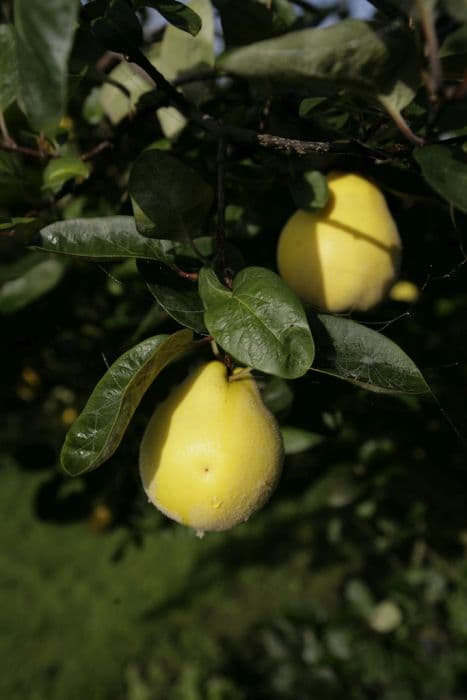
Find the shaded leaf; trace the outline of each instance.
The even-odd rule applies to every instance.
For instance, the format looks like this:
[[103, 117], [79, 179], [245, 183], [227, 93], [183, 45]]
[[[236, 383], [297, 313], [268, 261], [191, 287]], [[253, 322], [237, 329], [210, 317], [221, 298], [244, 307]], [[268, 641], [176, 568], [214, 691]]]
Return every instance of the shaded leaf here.
[[54, 129], [65, 111], [66, 97], [67, 66], [77, 19], [79, 0], [49, 0], [45, 3], [41, 0], [14, 0], [14, 10], [17, 56], [19, 75], [19, 90], [26, 113], [33, 127], [38, 130], [49, 132]]
[[218, 9], [220, 14], [225, 42], [227, 46], [242, 45], [248, 44], [279, 35], [289, 29], [296, 19], [290, 2], [286, 0], [214, 0], [214, 4]]
[[52, 158], [47, 165], [43, 173], [43, 188], [58, 192], [67, 180], [76, 178], [83, 179], [87, 178], [90, 172], [90, 168], [88, 164], [80, 159], [75, 157], [67, 157]]
[[205, 307], [204, 321], [209, 332], [220, 346], [240, 362], [255, 369], [285, 378], [301, 377], [310, 368], [314, 355], [314, 344], [303, 307], [294, 294], [278, 275], [267, 269], [259, 267], [244, 268], [234, 279], [231, 290], [222, 285], [213, 270], [204, 267], [199, 273], [199, 291]]
[[368, 92], [378, 92], [382, 79], [388, 77], [403, 55], [407, 38], [398, 22], [387, 25], [380, 30], [374, 25], [357, 20], [344, 20], [329, 27], [307, 29], [288, 33], [282, 37], [260, 42], [228, 52], [219, 58], [218, 64], [221, 69], [245, 78], [270, 81], [271, 85], [284, 84], [289, 91], [292, 86], [309, 87], [315, 81], [344, 85]]
[[136, 228], [134, 218], [127, 216], [115, 216], [111, 217], [76, 219], [56, 222], [40, 230], [40, 242], [34, 246], [43, 251], [98, 261], [108, 261], [129, 258], [140, 258], [152, 260], [162, 260], [172, 262], [177, 253], [183, 252], [184, 248], [171, 241], [149, 239], [139, 234]]
[[324, 438], [320, 435], [303, 429], [290, 426], [281, 426], [281, 431], [284, 443], [284, 450], [286, 455], [298, 454], [314, 447], [322, 442]]
[[146, 282], [149, 289], [161, 307], [173, 318], [182, 325], [200, 333], [207, 333], [203, 318], [204, 314], [204, 307], [200, 297], [196, 281], [182, 278], [177, 273], [161, 263], [154, 263], [142, 261], [137, 265]]
[[200, 233], [205, 219], [212, 203], [213, 195], [211, 187], [205, 183], [198, 173], [168, 153], [155, 149], [149, 149], [141, 154], [132, 168], [129, 183], [129, 189], [133, 202], [152, 223], [152, 227], [145, 222], [141, 229], [137, 217], [137, 224], [141, 232], [145, 235], [157, 238], [184, 240]]
[[202, 25], [201, 19], [195, 11], [186, 5], [176, 0], [138, 0], [136, 7], [151, 7], [158, 11], [170, 24], [194, 36], [198, 34]]
[[430, 390], [421, 373], [412, 360], [391, 340], [379, 333], [349, 319], [322, 314], [310, 322], [317, 341], [318, 352], [313, 369], [353, 383], [366, 389], [379, 393], [397, 394], [401, 393], [412, 394], [429, 394]]
[[327, 181], [326, 177], [316, 170], [313, 170], [302, 173], [300, 176], [293, 179], [290, 184], [290, 189], [297, 208], [312, 211], [323, 208], [327, 203], [329, 195]]
[[[160, 55], [157, 61], [157, 66], [168, 80], [172, 81], [182, 78], [186, 78], [204, 71], [212, 69], [215, 61], [214, 42], [214, 21], [212, 5], [208, 0], [192, 0], [189, 6], [202, 20], [202, 27], [198, 34], [194, 37], [171, 26], [167, 28], [160, 46]], [[160, 123], [165, 136], [172, 139], [178, 136], [186, 124], [186, 118], [176, 109], [172, 107], [163, 107], [157, 112]], [[190, 101], [198, 105], [209, 99], [212, 93], [210, 85], [204, 81], [194, 81], [184, 86], [180, 89]]]
[[439, 145], [434, 145], [414, 149], [414, 156], [421, 168], [423, 176], [429, 185], [443, 198], [463, 211], [467, 213], [467, 158], [463, 152]]
[[130, 421], [145, 392], [166, 365], [193, 347], [191, 331], [183, 330], [170, 336], [162, 335], [147, 339], [125, 353], [114, 363], [95, 387], [83, 411], [73, 424], [66, 437], [61, 454], [61, 465], [68, 474], [75, 476], [96, 468], [112, 456], [118, 447]]
[[263, 402], [272, 413], [277, 414], [287, 412], [291, 407], [295, 395], [287, 382], [281, 378], [272, 376], [274, 377], [268, 377], [264, 386], [262, 381], [259, 382]]
[[0, 313], [7, 314], [16, 312], [32, 303], [45, 294], [52, 290], [61, 280], [66, 268], [66, 262], [52, 257], [46, 257], [31, 253], [16, 263], [9, 265], [5, 265], [0, 268]]
[[15, 100], [17, 91], [18, 74], [15, 45], [15, 40], [12, 26], [7, 24], [0, 24], [0, 110], [3, 111]]
[[[131, 64], [124, 62], [120, 62], [108, 75], [108, 81], [102, 87], [99, 92], [98, 100], [103, 111], [113, 124], [117, 124], [134, 109], [140, 97], [152, 89], [152, 82], [142, 74], [134, 70]], [[152, 57], [153, 53], [147, 53], [147, 58], [153, 63]]]
[[130, 53], [134, 49], [138, 49], [143, 41], [143, 35], [141, 26], [135, 12], [126, 0], [110, 0], [105, 9], [104, 13], [91, 22], [92, 32], [96, 38], [106, 49], [117, 52]]

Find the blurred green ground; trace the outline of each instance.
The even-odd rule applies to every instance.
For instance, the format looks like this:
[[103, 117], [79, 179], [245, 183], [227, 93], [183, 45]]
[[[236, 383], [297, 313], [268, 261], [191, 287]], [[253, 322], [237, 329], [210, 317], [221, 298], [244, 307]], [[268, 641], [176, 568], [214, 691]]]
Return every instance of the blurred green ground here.
[[[322, 444], [286, 460], [283, 479], [270, 504], [250, 522], [228, 533], [196, 538], [192, 532], [168, 522], [144, 501], [137, 474], [138, 443], [152, 406], [187, 369], [178, 364], [166, 370], [145, 399], [119, 451], [109, 463], [82, 479], [68, 480], [57, 472], [57, 457], [66, 429], [67, 409], [79, 409], [108, 361], [112, 362], [123, 349], [150, 299], [130, 278], [128, 298], [97, 268], [77, 266], [54, 293], [3, 321], [6, 342], [2, 346], [1, 381], [5, 407], [0, 428], [0, 540], [0, 697], [15, 700], [212, 700], [461, 700], [467, 697], [467, 489], [466, 451], [434, 402], [376, 396], [315, 374], [292, 386], [297, 389], [292, 406], [280, 414], [281, 421], [323, 434]], [[427, 290], [415, 318], [393, 326], [390, 333], [410, 354], [439, 370], [430, 378], [442, 391], [442, 404], [454, 420], [465, 417], [465, 363], [444, 369], [440, 365], [461, 356], [459, 344], [465, 325], [465, 292], [445, 298], [441, 287]], [[424, 332], [436, 322], [436, 332]]]

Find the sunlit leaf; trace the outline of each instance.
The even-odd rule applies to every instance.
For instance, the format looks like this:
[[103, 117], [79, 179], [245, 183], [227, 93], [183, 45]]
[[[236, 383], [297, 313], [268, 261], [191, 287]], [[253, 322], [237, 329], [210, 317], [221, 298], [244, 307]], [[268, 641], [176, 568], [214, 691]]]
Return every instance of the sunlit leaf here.
[[199, 291], [205, 307], [204, 321], [209, 332], [223, 349], [244, 364], [258, 370], [286, 378], [300, 377], [310, 368], [314, 355], [314, 344], [303, 307], [298, 299], [280, 277], [268, 269], [257, 267], [244, 268], [234, 279], [232, 289], [225, 287], [218, 279], [213, 269], [203, 268], [199, 274]]

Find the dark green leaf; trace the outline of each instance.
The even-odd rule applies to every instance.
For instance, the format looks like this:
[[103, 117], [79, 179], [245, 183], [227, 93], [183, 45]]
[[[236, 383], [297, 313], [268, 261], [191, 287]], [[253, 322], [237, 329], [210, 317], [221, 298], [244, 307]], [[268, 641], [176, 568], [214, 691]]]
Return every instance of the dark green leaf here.
[[152, 223], [151, 227], [145, 222], [141, 230], [139, 216], [136, 223], [144, 235], [156, 238], [183, 240], [199, 234], [212, 203], [213, 195], [211, 188], [196, 172], [169, 154], [157, 149], [151, 149], [142, 153], [135, 163], [130, 174], [129, 189], [135, 208], [135, 216], [138, 212], [138, 207]]
[[322, 442], [324, 438], [320, 435], [303, 429], [289, 426], [280, 427], [284, 443], [284, 451], [286, 455], [298, 454], [314, 447]]
[[221, 284], [213, 270], [204, 267], [199, 274], [199, 291], [205, 307], [204, 321], [209, 332], [220, 346], [240, 362], [255, 369], [285, 378], [295, 378], [303, 375], [310, 368], [314, 355], [314, 344], [303, 307], [298, 299], [280, 277], [268, 269], [257, 267], [243, 269], [234, 279], [232, 291]]
[[13, 313], [27, 306], [54, 288], [62, 279], [66, 266], [66, 262], [52, 257], [46, 257], [31, 253], [23, 258], [17, 263], [0, 267], [0, 281], [2, 285], [0, 289], [0, 313], [5, 314]]
[[302, 173], [299, 177], [293, 179], [290, 184], [291, 193], [297, 208], [312, 211], [323, 208], [327, 204], [329, 193], [326, 177], [318, 171], [313, 170]]
[[66, 99], [67, 65], [74, 35], [79, 4], [79, 0], [14, 0], [14, 12], [16, 35], [17, 58], [19, 71], [19, 89], [26, 113], [32, 125], [35, 129], [47, 132], [54, 129], [65, 111]]
[[291, 3], [285, 0], [226, 0], [214, 0], [214, 4], [218, 8], [221, 18], [224, 38], [227, 46], [236, 46], [248, 44], [279, 35], [288, 30], [295, 20], [295, 16]]
[[318, 351], [313, 369], [353, 383], [364, 388], [378, 393], [399, 394], [428, 394], [430, 390], [421, 373], [412, 360], [391, 340], [379, 333], [349, 319], [321, 314], [311, 324], [316, 339]]
[[68, 432], [61, 454], [62, 467], [69, 474], [75, 476], [96, 468], [112, 456], [118, 447], [130, 421], [145, 392], [165, 366], [192, 347], [192, 333], [186, 329], [169, 336], [163, 335], [147, 339], [122, 355], [110, 368], [96, 386], [82, 412]]
[[104, 14], [91, 22], [92, 32], [98, 41], [108, 50], [125, 53], [131, 53], [132, 50], [139, 48], [143, 41], [143, 35], [141, 26], [135, 12], [126, 0], [111, 0], [106, 8]]
[[449, 202], [463, 211], [467, 213], [467, 157], [463, 152], [439, 145], [434, 145], [415, 149], [414, 156], [421, 168], [423, 176], [427, 182], [438, 194]]
[[0, 27], [0, 111], [4, 111], [16, 98], [18, 80], [16, 54], [15, 47], [15, 40], [12, 26], [3, 23]]
[[40, 242], [35, 247], [43, 251], [98, 261], [106, 261], [130, 258], [140, 258], [173, 262], [176, 254], [186, 250], [172, 241], [158, 239], [154, 240], [142, 236], [136, 229], [134, 218], [126, 216], [114, 216], [110, 217], [75, 219], [56, 222], [42, 229], [40, 233]]
[[294, 395], [288, 383], [284, 380], [281, 377], [268, 377], [265, 384], [263, 386], [263, 381], [259, 382], [263, 402], [272, 413], [277, 414], [287, 412], [290, 408], [294, 399]]
[[58, 192], [67, 180], [76, 178], [83, 179], [88, 178], [90, 171], [89, 165], [78, 158], [74, 157], [61, 157], [50, 160], [43, 173], [43, 188]]
[[379, 92], [381, 82], [403, 58], [408, 40], [399, 23], [395, 22], [379, 32], [376, 26], [357, 20], [344, 20], [329, 27], [307, 29], [288, 33], [282, 37], [256, 43], [224, 54], [219, 61], [219, 67], [227, 72], [246, 78], [269, 81], [270, 85], [284, 84], [289, 91], [294, 86], [309, 88], [315, 81], [346, 86], [369, 92]]
[[[194, 37], [171, 26], [167, 28], [160, 46], [160, 55], [157, 61], [157, 66], [168, 80], [172, 81], [176, 79], [185, 78], [211, 70], [215, 62], [214, 39], [214, 24], [213, 9], [209, 0], [192, 0], [189, 7], [202, 18], [202, 27], [198, 34]], [[172, 107], [158, 109], [158, 117], [165, 136], [171, 139], [176, 138], [186, 125], [186, 119], [179, 111]], [[190, 101], [200, 105], [212, 96], [212, 87], [207, 81], [194, 81], [183, 86], [181, 90]]]
[[207, 332], [203, 321], [204, 307], [200, 297], [196, 281], [182, 278], [177, 273], [161, 263], [153, 263], [142, 261], [137, 265], [146, 282], [149, 289], [162, 308], [173, 318], [182, 325], [202, 334]]
[[176, 0], [138, 0], [135, 6], [140, 7], [146, 6], [154, 8], [172, 25], [194, 36], [198, 34], [202, 25], [202, 21], [198, 14], [191, 9], [186, 5]]

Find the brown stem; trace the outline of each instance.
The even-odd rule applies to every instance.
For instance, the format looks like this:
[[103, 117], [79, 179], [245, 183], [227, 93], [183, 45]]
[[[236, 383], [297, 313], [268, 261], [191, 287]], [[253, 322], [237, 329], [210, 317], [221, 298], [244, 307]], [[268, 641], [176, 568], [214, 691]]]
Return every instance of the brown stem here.
[[423, 146], [426, 141], [414, 133], [400, 112], [393, 106], [389, 100], [382, 96], [379, 96], [379, 101], [386, 110], [400, 131], [409, 141], [418, 146]]
[[431, 4], [423, 0], [416, 0], [416, 3], [422, 29], [425, 39], [426, 53], [428, 60], [430, 69], [428, 79], [428, 86], [430, 101], [434, 103], [438, 100], [443, 80], [442, 68], [439, 53], [439, 46], [434, 23], [434, 19]]
[[173, 264], [170, 267], [177, 275], [184, 279], [187, 279], [191, 281], [197, 281], [199, 276], [197, 272], [187, 272], [181, 269], [177, 266]]

